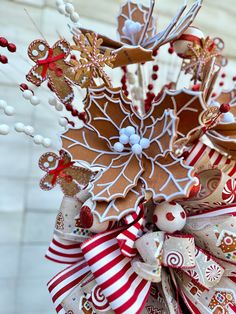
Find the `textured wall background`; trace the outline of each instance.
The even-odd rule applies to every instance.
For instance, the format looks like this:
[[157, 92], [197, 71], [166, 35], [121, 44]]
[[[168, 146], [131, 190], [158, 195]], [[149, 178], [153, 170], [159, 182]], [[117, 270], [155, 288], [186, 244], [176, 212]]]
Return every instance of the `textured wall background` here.
[[[38, 157], [47, 150], [36, 145], [23, 134], [16, 133], [12, 130], [8, 137], [0, 136], [0, 281], [0, 314], [45, 314], [54, 313], [53, 307], [46, 288], [46, 283], [61, 267], [44, 259], [44, 254], [51, 237], [56, 213], [59, 207], [62, 195], [59, 189], [55, 189], [50, 192], [42, 192], [39, 187], [39, 179], [43, 174], [37, 167]], [[58, 124], [55, 111], [47, 103], [49, 93], [45, 88], [40, 96], [42, 102], [39, 107], [34, 107], [28, 102], [24, 100], [17, 86], [20, 83], [25, 82], [24, 76], [30, 68], [30, 64], [26, 56], [27, 46], [33, 40], [41, 37], [28, 18], [24, 10], [26, 8], [40, 28], [44, 35], [51, 44], [57, 39], [58, 33], [69, 38], [65, 18], [56, 12], [53, 0], [0, 0], [0, 36], [4, 36], [17, 45], [18, 51], [15, 55], [9, 54], [9, 65], [5, 66], [0, 65], [0, 97], [16, 108], [16, 116], [7, 120], [12, 126], [18, 121], [34, 126], [37, 132], [53, 139], [55, 149], [58, 144], [56, 134], [61, 128]], [[234, 60], [236, 56], [235, 33], [235, 17], [236, 11], [235, 0], [206, 0], [195, 24], [203, 28], [205, 33], [213, 36], [220, 35], [226, 40], [226, 53], [232, 61], [231, 74], [235, 71]], [[120, 0], [75, 0], [74, 3], [80, 14], [82, 25], [115, 36], [115, 20], [120, 4]], [[158, 0], [156, 6], [160, 19], [160, 28], [168, 22], [182, 2], [181, 0]], [[5, 120], [5, 116], [0, 113], [0, 124]], [[163, 80], [170, 74], [164, 71]], [[169, 62], [167, 55], [165, 65]], [[148, 0], [141, 1], [148, 4]]]

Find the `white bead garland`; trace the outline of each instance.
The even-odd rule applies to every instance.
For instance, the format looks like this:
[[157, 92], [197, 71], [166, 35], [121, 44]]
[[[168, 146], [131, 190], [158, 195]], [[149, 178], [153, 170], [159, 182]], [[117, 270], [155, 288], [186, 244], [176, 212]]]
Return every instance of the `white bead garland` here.
[[66, 127], [68, 124], [68, 122], [66, 118], [61, 117], [59, 120], [59, 125], [63, 127]]
[[10, 127], [9, 126], [5, 124], [1, 124], [0, 127], [0, 135], [5, 135], [9, 134], [10, 130]]
[[65, 1], [56, 1], [57, 9], [60, 14], [65, 15], [65, 16], [70, 18], [70, 20], [74, 23], [78, 23], [79, 19], [80, 18], [78, 13], [74, 11], [76, 10], [75, 9], [73, 5], [74, 4], [68, 3], [63, 2]]
[[13, 116], [15, 112], [15, 111], [14, 107], [10, 106], [6, 106], [4, 109], [4, 113], [9, 116]]
[[36, 106], [40, 104], [40, 99], [36, 96], [35, 96], [31, 90], [24, 90], [22, 94], [25, 99], [30, 101], [30, 103], [34, 106]]
[[25, 127], [23, 123], [19, 122], [15, 124], [15, 131], [18, 132], [23, 132], [24, 131], [24, 127]]

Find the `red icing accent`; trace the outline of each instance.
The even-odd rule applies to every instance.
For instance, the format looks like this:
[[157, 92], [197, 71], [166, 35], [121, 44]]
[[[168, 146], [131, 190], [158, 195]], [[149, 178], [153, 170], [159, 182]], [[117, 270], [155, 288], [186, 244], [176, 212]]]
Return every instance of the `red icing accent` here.
[[52, 181], [52, 185], [54, 185], [55, 184], [58, 177], [60, 176], [62, 177], [67, 175], [64, 175], [63, 170], [67, 169], [68, 168], [74, 164], [74, 162], [70, 162], [66, 164], [65, 164], [63, 159], [60, 159], [58, 164], [57, 168], [49, 171], [48, 173], [51, 175], [53, 175]]
[[89, 207], [88, 206], [84, 206], [81, 208], [80, 215], [80, 222], [82, 227], [87, 229], [91, 227], [93, 224], [93, 215]]
[[169, 221], [173, 221], [175, 218], [171, 212], [168, 212], [166, 215], [167, 220]]
[[184, 211], [180, 213], [181, 216], [184, 220], [186, 217], [186, 213]]

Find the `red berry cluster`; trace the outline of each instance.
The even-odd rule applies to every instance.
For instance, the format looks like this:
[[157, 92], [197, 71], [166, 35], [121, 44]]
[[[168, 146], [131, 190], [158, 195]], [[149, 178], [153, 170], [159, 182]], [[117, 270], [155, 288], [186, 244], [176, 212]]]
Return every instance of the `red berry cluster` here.
[[[148, 92], [146, 94], [146, 99], [144, 101], [145, 112], [148, 112], [150, 110], [151, 106], [152, 103], [155, 97], [155, 95], [153, 91], [154, 87], [153, 83], [149, 83], [147, 87], [148, 88]], [[158, 73], [159, 67], [158, 65], [153, 65], [151, 77], [152, 81], [156, 81], [158, 78], [157, 71]], [[156, 56], [157, 52], [157, 50], [155, 53]]]
[[[9, 43], [7, 39], [3, 37], [0, 37], [0, 47], [7, 48], [9, 52], [13, 53], [16, 52], [16, 47], [13, 43]], [[7, 64], [8, 62], [8, 58], [4, 55], [0, 55], [0, 63]]]
[[126, 82], [127, 84], [127, 67], [125, 66], [122, 67], [123, 72], [122, 79], [121, 77], [122, 90], [123, 90], [125, 95], [128, 96], [129, 94], [127, 86]]

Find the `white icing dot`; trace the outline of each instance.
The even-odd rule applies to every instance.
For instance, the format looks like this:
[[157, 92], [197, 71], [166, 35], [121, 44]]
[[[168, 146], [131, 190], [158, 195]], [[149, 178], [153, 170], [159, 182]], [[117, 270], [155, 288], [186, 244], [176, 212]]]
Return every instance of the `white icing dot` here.
[[122, 152], [124, 149], [124, 145], [122, 143], [118, 142], [117, 141], [114, 145], [114, 150], [118, 152]]
[[133, 126], [129, 126], [125, 128], [125, 134], [128, 136], [132, 136], [130, 135], [135, 134], [135, 128]]
[[32, 91], [28, 90], [25, 90], [22, 95], [23, 95], [24, 98], [28, 100], [31, 99], [31, 98], [33, 95]]
[[8, 125], [4, 124], [3, 124], [1, 125], [0, 126], [0, 135], [5, 135], [9, 134], [10, 130], [10, 127]]
[[36, 57], [40, 54], [39, 53], [37, 50], [33, 50], [32, 53], [33, 56]]
[[136, 134], [132, 134], [130, 137], [129, 141], [131, 145], [136, 144], [138, 144], [140, 140], [140, 136]]
[[49, 166], [49, 163], [47, 162], [46, 162], [42, 165], [46, 168], [50, 167]]
[[129, 142], [129, 137], [125, 134], [121, 134], [119, 138], [119, 142], [123, 144], [128, 144]]
[[143, 149], [147, 149], [150, 145], [150, 140], [146, 138], [142, 138], [140, 141], [140, 144]]
[[40, 44], [38, 47], [38, 48], [41, 52], [45, 50], [45, 45], [44, 44]]
[[33, 139], [34, 143], [37, 144], [41, 144], [43, 140], [43, 137], [40, 135], [35, 135]]
[[223, 116], [223, 120], [222, 121], [226, 123], [230, 123], [235, 121], [234, 115], [230, 112], [226, 112], [228, 113], [224, 113]]
[[47, 160], [50, 162], [51, 162], [55, 159], [51, 156], [48, 156]]
[[10, 106], [6, 106], [4, 109], [5, 114], [9, 116], [10, 116], [14, 115], [15, 111], [14, 107]]
[[142, 149], [141, 145], [137, 144], [134, 144], [132, 147], [132, 151], [133, 153], [138, 155], [142, 153]]
[[23, 123], [19, 122], [15, 124], [15, 128], [16, 132], [23, 132], [24, 131], [24, 127], [25, 127]]

